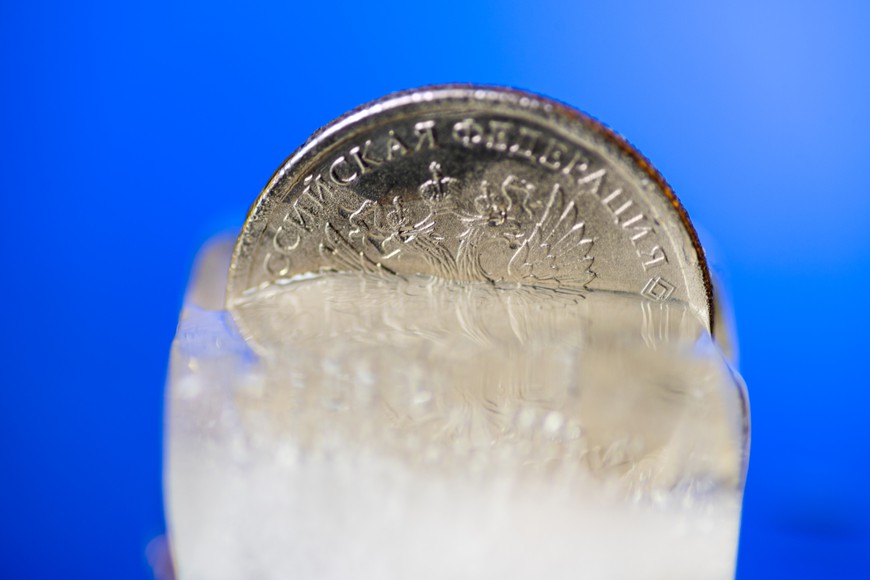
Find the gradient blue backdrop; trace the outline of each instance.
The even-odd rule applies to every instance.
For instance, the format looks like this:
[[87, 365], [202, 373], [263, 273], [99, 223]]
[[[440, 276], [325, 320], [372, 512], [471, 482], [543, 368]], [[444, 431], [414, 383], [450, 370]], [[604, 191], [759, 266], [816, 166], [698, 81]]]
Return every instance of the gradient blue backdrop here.
[[742, 341], [742, 368], [752, 396], [753, 445], [740, 548], [739, 578], [870, 578], [870, 405], [867, 338], [870, 264], [870, 2], [553, 2], [341, 2], [283, 3], [155, 2], [1, 2], [0, 7], [0, 203], [2, 259], [0, 293], [0, 578], [147, 579], [144, 547], [163, 527], [161, 487], [162, 391], [170, 343], [193, 254], [210, 233], [240, 224], [248, 207], [276, 166], [318, 126], [361, 103], [398, 89], [439, 82], [472, 81], [514, 85], [557, 97], [602, 119], [631, 140], [668, 178], [696, 222], [711, 234], [732, 291]]

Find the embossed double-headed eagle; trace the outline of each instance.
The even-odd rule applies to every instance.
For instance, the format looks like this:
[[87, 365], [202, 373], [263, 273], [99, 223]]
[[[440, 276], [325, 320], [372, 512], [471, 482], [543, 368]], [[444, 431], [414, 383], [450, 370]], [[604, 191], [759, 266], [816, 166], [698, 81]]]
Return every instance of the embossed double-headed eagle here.
[[462, 270], [477, 270], [484, 278], [494, 282], [510, 282], [545, 287], [582, 289], [595, 277], [591, 269], [592, 259], [589, 253], [594, 240], [585, 236], [585, 226], [575, 201], [567, 196], [559, 184], [555, 184], [544, 199], [535, 198], [535, 185], [509, 174], [497, 190], [485, 181], [481, 183], [481, 194], [475, 198], [476, 215], [467, 221], [468, 227], [461, 235], [458, 262]]
[[[445, 175], [439, 163], [433, 161], [429, 167], [431, 177], [419, 186], [416, 199], [395, 195], [377, 201], [365, 200], [356, 207], [339, 207], [338, 213], [350, 226], [344, 231], [327, 219], [320, 226], [323, 236], [319, 244], [320, 253], [331, 265], [324, 269], [353, 270], [396, 273], [401, 270], [400, 261], [409, 257], [422, 258], [429, 266], [432, 274], [454, 280], [502, 282], [565, 289], [582, 290], [594, 277], [590, 252], [594, 240], [585, 236], [585, 226], [575, 201], [556, 183], [543, 198], [535, 195], [535, 185], [509, 174], [497, 187], [484, 180], [470, 196], [464, 191], [460, 180]], [[303, 202], [304, 195], [295, 202]]]

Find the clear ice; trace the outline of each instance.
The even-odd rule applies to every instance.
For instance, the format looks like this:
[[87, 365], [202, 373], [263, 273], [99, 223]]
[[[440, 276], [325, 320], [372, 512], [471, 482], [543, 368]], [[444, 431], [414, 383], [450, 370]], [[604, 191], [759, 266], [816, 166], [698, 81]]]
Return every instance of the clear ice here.
[[240, 306], [257, 348], [241, 337], [221, 303], [231, 245], [224, 240], [205, 251], [190, 288], [173, 347], [167, 399], [166, 488], [169, 534], [177, 575], [181, 580], [262, 579], [363, 580], [543, 579], [733, 579], [748, 445], [748, 412], [742, 380], [696, 316], [682, 305], [598, 292], [580, 294], [482, 284], [459, 285], [424, 277], [397, 278], [332, 273], [309, 277], [253, 294]]

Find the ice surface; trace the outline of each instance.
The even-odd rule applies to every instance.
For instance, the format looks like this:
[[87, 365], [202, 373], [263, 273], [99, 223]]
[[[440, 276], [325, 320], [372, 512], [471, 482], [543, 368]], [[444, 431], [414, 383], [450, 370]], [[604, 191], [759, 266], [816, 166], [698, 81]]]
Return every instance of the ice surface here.
[[173, 348], [168, 396], [167, 503], [171, 542], [178, 576], [183, 580], [256, 579], [585, 579], [721, 579], [733, 577], [748, 438], [748, 417], [742, 383], [698, 320], [685, 307], [602, 293], [575, 294], [480, 284], [459, 286], [427, 278], [381, 278], [351, 274], [324, 274], [253, 295], [241, 307], [258, 352], [240, 337], [221, 304], [229, 245], [221, 242], [204, 255], [192, 284]]

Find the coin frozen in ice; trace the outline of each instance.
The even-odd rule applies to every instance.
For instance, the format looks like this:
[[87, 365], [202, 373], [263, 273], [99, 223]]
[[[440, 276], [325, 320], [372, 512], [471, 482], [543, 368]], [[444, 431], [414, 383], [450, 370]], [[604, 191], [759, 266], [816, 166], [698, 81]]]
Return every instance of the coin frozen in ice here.
[[653, 301], [685, 302], [710, 327], [713, 319], [712, 291], [707, 265], [689, 218], [667, 184], [645, 159], [623, 139], [585, 114], [540, 96], [505, 88], [458, 85], [424, 88], [391, 95], [357, 109], [320, 130], [279, 168], [251, 209], [236, 246], [229, 277], [227, 303], [238, 324], [247, 332], [244, 309], [234, 308], [257, 290], [284, 283], [309, 273], [356, 271], [397, 275], [431, 275], [445, 280], [531, 286], [579, 294], [603, 290], [642, 296]]

